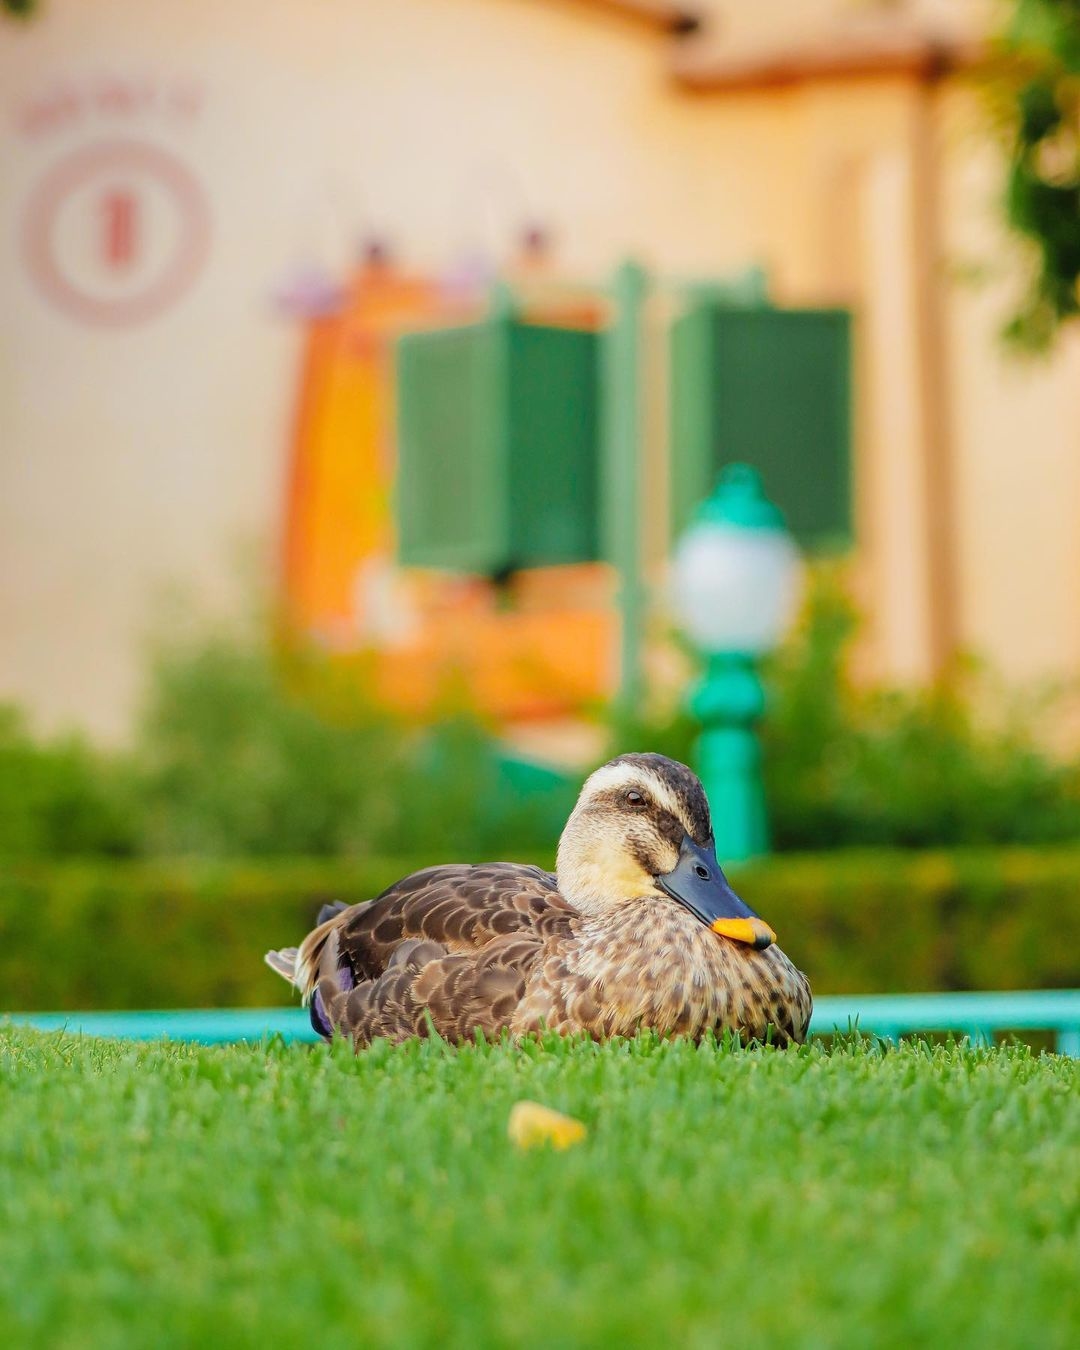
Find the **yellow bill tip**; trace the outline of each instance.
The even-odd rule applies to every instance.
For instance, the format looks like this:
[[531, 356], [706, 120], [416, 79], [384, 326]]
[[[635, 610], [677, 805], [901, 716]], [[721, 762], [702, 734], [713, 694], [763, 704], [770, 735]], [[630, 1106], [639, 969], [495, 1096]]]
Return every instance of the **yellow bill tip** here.
[[509, 1115], [507, 1130], [510, 1139], [519, 1149], [528, 1149], [547, 1144], [558, 1150], [564, 1150], [586, 1138], [587, 1128], [581, 1121], [553, 1110], [535, 1102], [525, 1100], [515, 1103]]
[[720, 935], [751, 946], [757, 950], [764, 950], [776, 941], [776, 935], [769, 925], [757, 918], [720, 918], [711, 925], [711, 930]]

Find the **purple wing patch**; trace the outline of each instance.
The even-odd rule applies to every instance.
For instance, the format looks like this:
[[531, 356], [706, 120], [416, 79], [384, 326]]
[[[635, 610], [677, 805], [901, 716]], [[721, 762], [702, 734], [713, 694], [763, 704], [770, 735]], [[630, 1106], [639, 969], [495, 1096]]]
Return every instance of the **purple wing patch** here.
[[[312, 1027], [318, 1034], [328, 1039], [333, 1036], [333, 1029], [328, 1017], [320, 988], [316, 986], [310, 1005], [310, 1019]], [[354, 972], [347, 960], [343, 960], [337, 971], [337, 984], [340, 992], [350, 992], [355, 986], [356, 982]]]

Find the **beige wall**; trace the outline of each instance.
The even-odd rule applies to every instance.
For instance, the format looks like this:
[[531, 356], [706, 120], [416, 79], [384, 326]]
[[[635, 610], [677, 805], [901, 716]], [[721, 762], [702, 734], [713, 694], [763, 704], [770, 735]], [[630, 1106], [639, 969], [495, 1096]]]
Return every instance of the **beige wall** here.
[[953, 169], [945, 181], [946, 246], [955, 270], [980, 278], [950, 286], [947, 316], [949, 421], [956, 522], [956, 557], [962, 641], [1020, 681], [1080, 672], [1080, 333], [1069, 333], [1051, 360], [1009, 357], [995, 336], [1022, 284], [1024, 261], [984, 220], [994, 210], [1001, 185], [996, 157], [978, 136], [971, 99], [955, 91], [943, 102], [941, 126]]
[[[956, 120], [901, 81], [725, 98], [677, 96], [665, 76], [665, 47], [656, 37], [586, 8], [528, 0], [172, 0], [50, 0], [35, 23], [0, 28], [0, 99], [5, 117], [0, 165], [0, 696], [27, 701], [47, 726], [77, 721], [109, 735], [123, 733], [136, 687], [139, 639], [165, 582], [191, 582], [208, 602], [224, 602], [234, 587], [236, 549], [253, 545], [268, 555], [277, 538], [286, 437], [296, 375], [297, 332], [270, 310], [269, 295], [287, 269], [311, 256], [341, 266], [357, 233], [384, 231], [409, 262], [442, 267], [465, 247], [507, 252], [514, 229], [534, 218], [553, 227], [566, 268], [597, 277], [628, 251], [670, 274], [707, 274], [764, 261], [784, 299], [853, 301], [861, 335], [858, 488], [863, 582], [875, 620], [871, 653], [879, 668], [917, 677], [931, 664], [926, 505], [927, 445], [953, 446], [959, 634], [1016, 677], [1076, 668], [1080, 635], [1071, 614], [1080, 580], [1076, 523], [1078, 375], [1075, 343], [1045, 372], [1003, 367], [992, 341], [993, 301], [964, 292], [940, 296], [948, 399], [938, 408], [925, 343], [930, 301], [918, 254], [919, 118], [953, 131]], [[161, 315], [137, 327], [102, 328], [64, 314], [40, 294], [28, 273], [19, 224], [35, 187], [67, 151], [123, 135], [169, 149], [198, 180], [212, 216], [209, 255], [193, 286]], [[946, 238], [950, 246], [999, 254], [989, 227], [992, 164], [959, 134], [946, 148]], [[64, 88], [82, 105], [70, 122], [28, 132], [25, 115]], [[126, 112], [99, 105], [102, 86], [113, 76], [155, 92], [148, 107]], [[1025, 517], [1023, 543], [1013, 541], [1017, 507]]]

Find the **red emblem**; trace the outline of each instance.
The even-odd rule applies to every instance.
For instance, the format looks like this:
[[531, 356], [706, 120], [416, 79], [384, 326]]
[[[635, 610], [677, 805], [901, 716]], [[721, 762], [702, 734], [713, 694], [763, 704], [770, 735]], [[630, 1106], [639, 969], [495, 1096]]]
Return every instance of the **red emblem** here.
[[88, 145], [67, 155], [49, 170], [29, 200], [24, 227], [25, 250], [31, 274], [44, 296], [71, 316], [96, 325], [116, 326], [136, 324], [157, 316], [177, 300], [195, 280], [205, 260], [209, 242], [209, 215], [203, 193], [190, 171], [170, 152], [139, 140], [118, 140]]

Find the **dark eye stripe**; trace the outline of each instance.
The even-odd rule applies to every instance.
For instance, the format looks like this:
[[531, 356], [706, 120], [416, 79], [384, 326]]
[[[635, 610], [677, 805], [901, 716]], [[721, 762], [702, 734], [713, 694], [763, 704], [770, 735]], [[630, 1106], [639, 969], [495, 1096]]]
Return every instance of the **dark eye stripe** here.
[[667, 811], [661, 813], [657, 823], [662, 836], [676, 845], [680, 844], [684, 834], [688, 832], [682, 821]]

